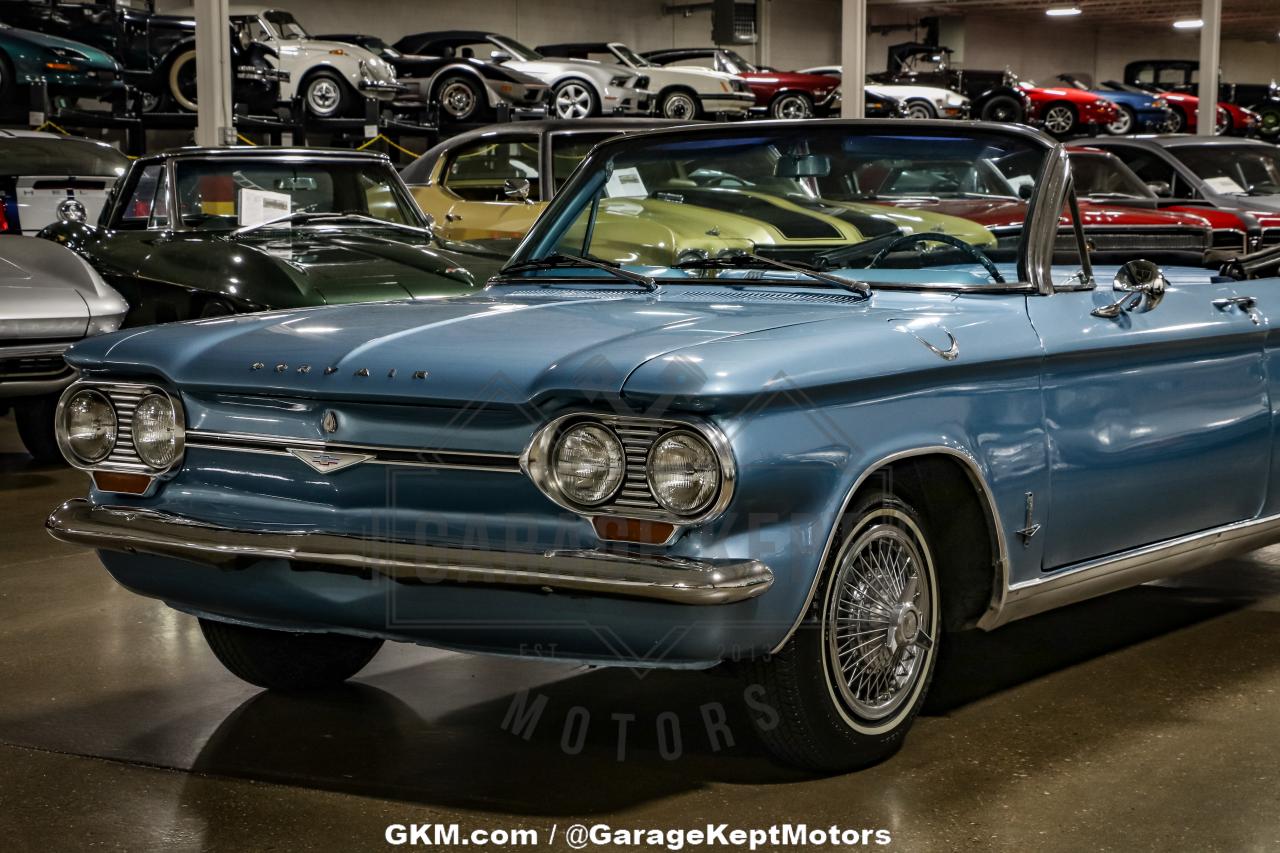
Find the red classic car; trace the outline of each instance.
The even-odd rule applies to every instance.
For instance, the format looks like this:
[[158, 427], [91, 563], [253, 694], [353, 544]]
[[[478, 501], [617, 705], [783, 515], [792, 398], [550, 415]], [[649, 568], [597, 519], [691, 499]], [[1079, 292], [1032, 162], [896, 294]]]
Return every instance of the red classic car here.
[[1031, 105], [1028, 119], [1030, 123], [1039, 125], [1056, 137], [1065, 137], [1085, 133], [1096, 134], [1099, 129], [1116, 121], [1120, 114], [1117, 105], [1103, 97], [1071, 86], [1050, 88], [1037, 87], [1032, 82], [1022, 82], [1021, 86], [1030, 99]]
[[756, 97], [756, 108], [766, 111], [771, 118], [788, 119], [839, 114], [841, 78], [822, 75], [777, 71], [773, 69], [756, 66], [731, 49], [716, 47], [680, 48], [651, 51], [643, 54], [646, 59], [658, 65], [684, 65], [710, 68], [739, 76], [747, 83]]

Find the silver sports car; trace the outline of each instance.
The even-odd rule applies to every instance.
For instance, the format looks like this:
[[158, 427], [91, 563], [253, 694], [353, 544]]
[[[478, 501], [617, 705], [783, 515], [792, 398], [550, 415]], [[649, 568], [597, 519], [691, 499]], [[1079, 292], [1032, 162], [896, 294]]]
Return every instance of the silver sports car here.
[[87, 336], [118, 329], [129, 306], [80, 256], [59, 244], [32, 237], [0, 237], [0, 406], [13, 409], [25, 448], [40, 462], [59, 462], [62, 458], [53, 433], [54, 412], [60, 391], [74, 378], [74, 371], [64, 362], [63, 353], [71, 344]]

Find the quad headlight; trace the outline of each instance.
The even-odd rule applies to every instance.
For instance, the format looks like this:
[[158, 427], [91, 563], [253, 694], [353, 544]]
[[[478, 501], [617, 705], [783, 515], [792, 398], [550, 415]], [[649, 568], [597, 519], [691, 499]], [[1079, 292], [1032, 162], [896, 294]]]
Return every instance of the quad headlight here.
[[105, 459], [115, 446], [118, 426], [115, 410], [106, 396], [96, 390], [86, 389], [76, 393], [66, 400], [60, 414], [59, 435], [63, 438], [62, 449], [72, 462], [82, 465], [90, 465]]
[[551, 464], [558, 487], [569, 500], [584, 506], [593, 506], [604, 502], [616, 493], [623, 480], [625, 472], [625, 453], [621, 443], [611, 430], [596, 424], [579, 424], [566, 430], [557, 441], [552, 454]]
[[649, 485], [655, 499], [665, 508], [679, 515], [692, 515], [704, 510], [718, 493], [720, 485], [720, 463], [715, 451], [703, 438], [689, 431], [677, 430], [665, 434], [652, 446], [646, 466]]
[[167, 396], [153, 393], [143, 398], [135, 410], [132, 420], [132, 437], [137, 455], [148, 466], [158, 469], [168, 468], [178, 457], [181, 450], [181, 436], [177, 413], [172, 402]]

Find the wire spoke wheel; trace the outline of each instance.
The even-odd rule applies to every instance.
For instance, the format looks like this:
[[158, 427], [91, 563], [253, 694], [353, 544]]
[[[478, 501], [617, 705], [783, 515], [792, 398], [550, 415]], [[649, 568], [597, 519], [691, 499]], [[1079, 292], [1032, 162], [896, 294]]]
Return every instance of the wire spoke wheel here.
[[914, 701], [923, 675], [927, 671], [937, 630], [936, 592], [930, 567], [907, 518], [897, 518], [893, 510], [886, 510], [848, 544], [837, 563], [825, 620], [828, 675], [847, 708], [859, 719], [874, 723], [894, 716]]
[[568, 83], [557, 90], [555, 98], [555, 109], [558, 117], [564, 119], [581, 119], [590, 116], [592, 111], [592, 95], [583, 84], [575, 83]]

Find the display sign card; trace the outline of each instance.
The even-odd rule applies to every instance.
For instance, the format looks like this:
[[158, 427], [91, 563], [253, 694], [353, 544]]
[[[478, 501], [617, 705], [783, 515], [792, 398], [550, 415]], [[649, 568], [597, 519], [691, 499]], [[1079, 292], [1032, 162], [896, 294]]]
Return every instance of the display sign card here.
[[1205, 184], [1213, 191], [1226, 194], [1239, 193], [1244, 192], [1244, 188], [1232, 178], [1224, 176], [1218, 177], [1205, 178]]
[[238, 221], [240, 226], [254, 225], [289, 215], [291, 211], [291, 198], [290, 194], [243, 188], [239, 190]]
[[637, 168], [633, 167], [614, 169], [606, 185], [606, 193], [609, 198], [629, 197], [638, 198], [648, 197], [647, 190]]

